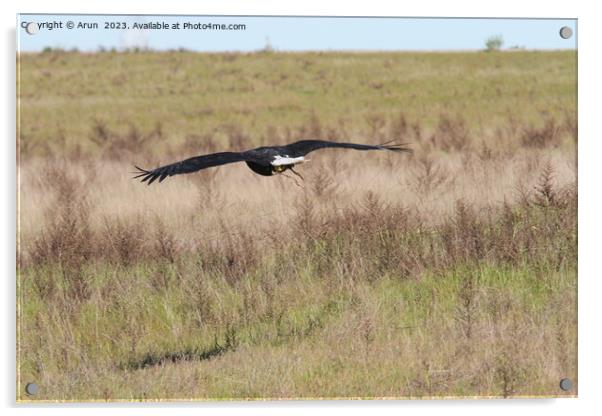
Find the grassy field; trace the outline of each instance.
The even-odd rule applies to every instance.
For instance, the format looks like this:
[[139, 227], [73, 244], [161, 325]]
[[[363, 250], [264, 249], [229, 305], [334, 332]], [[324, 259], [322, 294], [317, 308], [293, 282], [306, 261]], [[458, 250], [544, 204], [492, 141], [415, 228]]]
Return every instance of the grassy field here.
[[[83, 54], [57, 51], [19, 56], [19, 295], [18, 400], [90, 400], [493, 396], [497, 397], [575, 395], [577, 391], [577, 301], [576, 54], [568, 52], [428, 53], [299, 53], [197, 54], [188, 52]], [[302, 138], [378, 143], [389, 140], [412, 144], [414, 155], [332, 151], [316, 153], [299, 170], [306, 177], [300, 187], [286, 177], [260, 178], [241, 163], [172, 179], [149, 187], [131, 180], [132, 164], [148, 167], [207, 152], [289, 142]], [[574, 390], [564, 393], [557, 385], [564, 376], [574, 380]], [[40, 394], [26, 396], [24, 385], [36, 381]]]

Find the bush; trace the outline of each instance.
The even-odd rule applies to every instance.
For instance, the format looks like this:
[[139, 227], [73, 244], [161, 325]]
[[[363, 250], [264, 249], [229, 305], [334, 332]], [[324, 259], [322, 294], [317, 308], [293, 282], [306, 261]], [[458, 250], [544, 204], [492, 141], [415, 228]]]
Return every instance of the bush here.
[[486, 41], [485, 45], [486, 47], [486, 51], [490, 52], [491, 51], [495, 51], [500, 50], [503, 44], [503, 39], [501, 35], [490, 36]]

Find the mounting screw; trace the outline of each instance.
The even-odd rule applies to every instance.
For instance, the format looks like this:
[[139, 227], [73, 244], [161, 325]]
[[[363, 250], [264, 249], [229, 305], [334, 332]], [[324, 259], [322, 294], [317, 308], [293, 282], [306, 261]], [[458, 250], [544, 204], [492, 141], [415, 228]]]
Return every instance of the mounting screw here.
[[560, 33], [561, 38], [565, 39], [569, 39], [572, 36], [573, 32], [571, 28], [567, 26], [565, 26], [561, 28], [559, 33]]
[[36, 395], [38, 392], [38, 385], [35, 383], [29, 383], [25, 386], [25, 390], [28, 395]]
[[562, 378], [564, 379], [561, 379], [559, 384], [560, 388], [564, 391], [568, 391], [572, 389], [572, 382], [571, 380], [567, 378]]
[[38, 23], [34, 22], [29, 22], [25, 27], [26, 32], [30, 35], [34, 35], [34, 34], [38, 33], [39, 29]]

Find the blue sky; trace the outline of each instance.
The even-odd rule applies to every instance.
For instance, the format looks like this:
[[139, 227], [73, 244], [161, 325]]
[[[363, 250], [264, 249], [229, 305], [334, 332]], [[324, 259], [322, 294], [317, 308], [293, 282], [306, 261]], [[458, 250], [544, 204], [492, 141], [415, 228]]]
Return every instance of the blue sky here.
[[[269, 42], [274, 49], [285, 51], [312, 50], [470, 50], [483, 49], [486, 39], [495, 35], [502, 35], [505, 48], [517, 46], [529, 49], [572, 49], [577, 47], [577, 23], [575, 19], [469, 19], [447, 18], [343, 18], [315, 17], [151, 16], [33, 15], [23, 14], [17, 16], [17, 40], [20, 51], [40, 51], [47, 47], [92, 51], [115, 48], [144, 47], [160, 50], [183, 48], [198, 51], [253, 51], [261, 49]], [[246, 30], [237, 31], [180, 29], [160, 30], [135, 30], [130, 27], [135, 23], [162, 22], [171, 25], [188, 23], [245, 24]], [[28, 35], [23, 26], [28, 22], [62, 22], [63, 28], [48, 29], [42, 28], [34, 35]], [[66, 29], [67, 21], [91, 23], [98, 23], [99, 29]], [[121, 30], [104, 29], [104, 22], [123, 22], [131, 29]], [[559, 29], [568, 25], [573, 31], [573, 36], [567, 40], [559, 37]]]

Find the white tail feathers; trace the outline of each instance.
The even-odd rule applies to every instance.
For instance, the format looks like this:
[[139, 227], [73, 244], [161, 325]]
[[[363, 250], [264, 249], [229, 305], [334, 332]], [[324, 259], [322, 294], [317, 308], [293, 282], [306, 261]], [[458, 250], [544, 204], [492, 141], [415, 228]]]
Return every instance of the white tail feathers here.
[[299, 163], [305, 162], [306, 161], [304, 157], [303, 156], [295, 158], [283, 157], [279, 156], [275, 156], [274, 160], [270, 163], [274, 166], [289, 165], [293, 165]]

